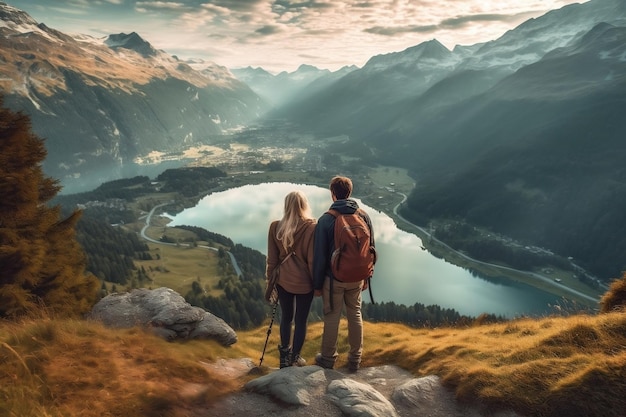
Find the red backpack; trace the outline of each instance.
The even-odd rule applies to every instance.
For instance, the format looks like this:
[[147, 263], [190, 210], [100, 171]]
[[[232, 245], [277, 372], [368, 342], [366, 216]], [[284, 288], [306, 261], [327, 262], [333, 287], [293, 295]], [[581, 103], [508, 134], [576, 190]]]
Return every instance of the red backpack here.
[[335, 217], [334, 236], [335, 249], [332, 254], [331, 259], [331, 270], [334, 277], [338, 280], [344, 282], [355, 282], [367, 279], [372, 277], [376, 260], [376, 251], [371, 238], [371, 231], [369, 226], [366, 222], [360, 208], [354, 214], [344, 214], [334, 209], [330, 209], [328, 213]]

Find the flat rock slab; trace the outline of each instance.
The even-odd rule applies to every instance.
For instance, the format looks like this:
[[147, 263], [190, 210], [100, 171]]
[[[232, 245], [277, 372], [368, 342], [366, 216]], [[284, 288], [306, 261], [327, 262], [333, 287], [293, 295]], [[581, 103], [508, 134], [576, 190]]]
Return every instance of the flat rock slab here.
[[228, 396], [212, 406], [203, 416], [218, 416], [231, 417], [249, 415], [257, 417], [285, 417], [290, 416], [309, 417], [472, 417], [523, 417], [511, 412], [482, 414], [476, 409], [457, 403], [452, 392], [443, 386], [438, 376], [415, 377], [406, 371], [396, 366], [387, 366], [362, 368], [356, 373], [349, 373], [346, 369], [330, 370], [313, 365], [299, 368], [291, 367], [278, 370], [271, 370], [269, 374], [261, 376], [246, 383], [242, 391]]

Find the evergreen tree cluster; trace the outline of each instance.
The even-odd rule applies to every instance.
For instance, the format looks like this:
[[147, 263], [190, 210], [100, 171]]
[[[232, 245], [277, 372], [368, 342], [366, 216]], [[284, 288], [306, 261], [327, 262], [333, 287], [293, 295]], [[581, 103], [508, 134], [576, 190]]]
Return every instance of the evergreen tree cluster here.
[[158, 181], [162, 183], [161, 192], [177, 192], [187, 197], [195, 196], [218, 185], [218, 179], [227, 176], [225, 172], [213, 167], [182, 167], [184, 168], [168, 169], [156, 177]]
[[155, 188], [147, 176], [138, 176], [130, 178], [126, 178], [110, 181], [102, 184], [94, 190], [73, 194], [63, 195], [57, 196], [53, 202], [61, 205], [64, 207], [75, 207], [80, 204], [96, 201], [104, 202], [118, 199], [126, 201], [132, 201], [136, 198], [155, 191]]
[[136, 233], [117, 228], [100, 219], [85, 215], [77, 224], [77, 238], [87, 254], [87, 270], [102, 280], [124, 285], [128, 282], [136, 268], [133, 259], [151, 259], [148, 245], [138, 237]]
[[231, 276], [221, 280], [220, 287], [224, 290], [224, 294], [219, 297], [203, 294], [200, 285], [192, 285], [192, 290], [184, 297], [190, 304], [201, 307], [226, 321], [229, 325], [235, 329], [247, 329], [257, 327], [261, 325], [267, 316], [269, 310], [268, 306], [263, 297], [264, 290], [259, 281], [241, 281]]
[[50, 207], [48, 204], [60, 189], [57, 181], [44, 175], [41, 166], [47, 154], [42, 140], [31, 132], [30, 118], [20, 113], [15, 113], [3, 107], [0, 99], [0, 317], [15, 317], [36, 311], [43, 307], [58, 315], [78, 315], [89, 311], [95, 302], [99, 283], [96, 278], [85, 272], [85, 255], [75, 236], [75, 227], [81, 213], [77, 211], [62, 219], [60, 206]]
[[222, 278], [219, 282], [218, 289], [223, 290], [223, 294], [218, 297], [205, 294], [198, 282], [193, 282], [191, 291], [184, 298], [192, 305], [199, 306], [222, 318], [234, 329], [246, 329], [256, 327], [262, 324], [269, 312], [269, 307], [264, 298], [265, 278], [264, 280], [266, 257], [260, 252], [236, 243], [230, 250], [241, 270], [241, 276], [237, 277], [233, 268], [230, 256], [225, 249], [218, 249], [219, 264]]
[[[430, 328], [442, 326], [452, 326], [467, 325], [473, 323], [477, 318], [463, 315], [453, 309], [442, 308], [438, 305], [432, 305], [426, 306], [420, 303], [409, 306], [392, 302], [373, 303], [363, 303], [363, 315], [364, 319], [374, 322], [391, 322], [402, 323], [414, 327], [426, 327]], [[483, 323], [488, 322], [494, 323], [507, 320], [505, 318], [491, 314], [486, 314], [480, 317]]]
[[229, 238], [223, 235], [216, 233], [208, 231], [205, 229], [200, 227], [187, 225], [180, 225], [175, 228], [191, 231], [196, 235], [198, 240], [216, 243], [225, 247], [233, 247], [234, 245], [233, 241]]
[[242, 272], [241, 281], [255, 281], [264, 282], [266, 265], [266, 256], [260, 252], [240, 244], [235, 244], [230, 251], [235, 257]]
[[[87, 264], [86, 269], [100, 280], [125, 285], [134, 274], [136, 268], [133, 259], [151, 259], [148, 245], [135, 233], [113, 225], [135, 222], [137, 215], [133, 210], [117, 206], [113, 207], [106, 205], [91, 205], [82, 210], [82, 215], [76, 226], [76, 236], [87, 256]], [[56, 200], [62, 207], [62, 212], [71, 212], [76, 206], [85, 205], [92, 201], [91, 198], [100, 198], [104, 195], [99, 193], [91, 192], [59, 196]], [[122, 186], [146, 183], [141, 179], [146, 177], [134, 177], [133, 179], [112, 181], [101, 186], [97, 190], [105, 190], [110, 188], [109, 184], [114, 183]]]
[[84, 214], [83, 217], [87, 217], [90, 219], [98, 220], [109, 225], [117, 225], [131, 223], [137, 221], [137, 213], [129, 209], [112, 209], [104, 207], [92, 206], [83, 209]]

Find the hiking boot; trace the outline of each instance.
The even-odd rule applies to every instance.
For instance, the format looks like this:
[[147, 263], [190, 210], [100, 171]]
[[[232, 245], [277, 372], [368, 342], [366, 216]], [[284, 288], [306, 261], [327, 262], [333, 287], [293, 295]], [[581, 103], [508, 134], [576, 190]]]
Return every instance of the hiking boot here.
[[352, 373], [356, 373], [358, 371], [360, 364], [359, 362], [355, 362], [349, 361], [348, 364], [348, 371]]
[[293, 356], [292, 359], [291, 365], [301, 367], [306, 366], [306, 360], [303, 358], [298, 354], [297, 354]]
[[329, 369], [333, 369], [334, 365], [334, 361], [330, 361], [324, 358], [323, 357], [321, 353], [318, 353], [315, 357], [315, 364], [323, 368]]
[[279, 366], [281, 369], [286, 367], [291, 366], [291, 348], [289, 347], [284, 347], [280, 345], [278, 347], [280, 358]]

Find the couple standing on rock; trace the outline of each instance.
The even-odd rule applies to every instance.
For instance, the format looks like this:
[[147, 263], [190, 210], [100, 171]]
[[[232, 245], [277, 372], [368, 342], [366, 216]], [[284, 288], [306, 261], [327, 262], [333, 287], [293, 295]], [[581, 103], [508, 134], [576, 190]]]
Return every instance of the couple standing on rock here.
[[[300, 191], [293, 191], [285, 196], [283, 219], [272, 222], [269, 229], [266, 276], [270, 277], [276, 268], [280, 268], [277, 286], [279, 304], [281, 308], [279, 357], [281, 367], [306, 365], [306, 360], [300, 356], [306, 335], [308, 316], [314, 295], [323, 297], [324, 326], [320, 353], [315, 356], [315, 364], [325, 368], [333, 368], [338, 357], [337, 344], [339, 326], [342, 310], [345, 304], [350, 349], [348, 355], [348, 369], [354, 372], [358, 371], [363, 349], [363, 327], [361, 309], [361, 292], [368, 288], [375, 256], [370, 264], [368, 276], [355, 281], [351, 278], [339, 280], [330, 260], [340, 251], [335, 242], [335, 223], [341, 215], [359, 214], [367, 228], [369, 251], [375, 254], [372, 224], [368, 214], [360, 209], [356, 201], [350, 198], [352, 191], [352, 182], [348, 177], [338, 176], [331, 179], [330, 188], [332, 203], [329, 210], [316, 221], [312, 216], [307, 197]], [[291, 257], [292, 262], [285, 262]]]

